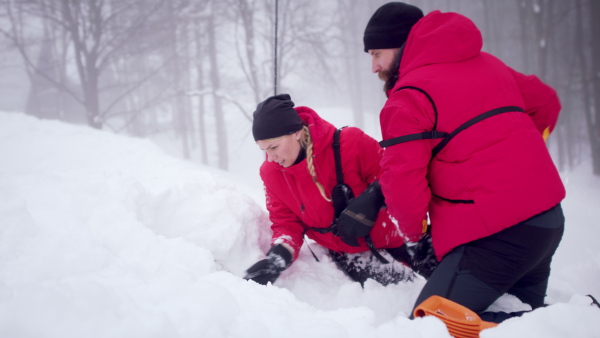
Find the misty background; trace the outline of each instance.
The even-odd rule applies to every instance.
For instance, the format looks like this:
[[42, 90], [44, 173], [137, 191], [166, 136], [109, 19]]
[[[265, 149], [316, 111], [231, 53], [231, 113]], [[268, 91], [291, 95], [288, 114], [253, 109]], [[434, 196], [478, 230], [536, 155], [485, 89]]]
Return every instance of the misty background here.
[[[44, 119], [55, 119], [121, 134], [150, 139], [171, 154], [199, 163], [258, 180], [258, 165], [264, 158], [251, 137], [252, 113], [258, 102], [275, 93], [290, 93], [297, 106], [308, 106], [338, 126], [351, 125], [361, 128], [380, 140], [378, 114], [386, 99], [380, 81], [371, 71], [370, 57], [363, 51], [362, 36], [366, 23], [374, 11], [388, 1], [372, 0], [101, 0], [0, 0], [0, 111], [17, 111]], [[536, 75], [557, 90], [563, 106], [558, 125], [548, 142], [552, 155], [560, 171], [570, 171], [583, 163], [591, 166], [594, 174], [600, 176], [600, 107], [600, 61], [600, 0], [416, 0], [407, 2], [420, 7], [425, 14], [435, 10], [458, 12], [472, 19], [483, 33], [485, 51], [490, 52], [518, 71]]]

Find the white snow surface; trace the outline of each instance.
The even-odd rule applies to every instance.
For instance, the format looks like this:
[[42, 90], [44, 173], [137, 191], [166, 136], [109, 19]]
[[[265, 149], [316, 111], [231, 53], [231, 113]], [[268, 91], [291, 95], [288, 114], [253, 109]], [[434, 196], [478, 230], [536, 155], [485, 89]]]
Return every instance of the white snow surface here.
[[[270, 234], [268, 215], [260, 199], [261, 191], [243, 185], [239, 177], [169, 156], [151, 142], [53, 121], [41, 121], [20, 113], [0, 113], [0, 337], [261, 337], [332, 337], [450, 337], [442, 322], [435, 318], [406, 319], [425, 281], [386, 286], [368, 280], [363, 289], [334, 267], [321, 246], [310, 244], [320, 262], [315, 261], [305, 244], [298, 259], [274, 285], [263, 286], [243, 279], [244, 270], [261, 258], [268, 249]], [[586, 293], [600, 297], [600, 207], [600, 178], [592, 176], [589, 161], [576, 171], [562, 174], [569, 193], [563, 204], [567, 219], [565, 235], [554, 261], [547, 300], [551, 305], [482, 332], [481, 338], [508, 337], [600, 337], [600, 309], [590, 306]], [[490, 307], [497, 310], [519, 310], [527, 307], [507, 294]]]

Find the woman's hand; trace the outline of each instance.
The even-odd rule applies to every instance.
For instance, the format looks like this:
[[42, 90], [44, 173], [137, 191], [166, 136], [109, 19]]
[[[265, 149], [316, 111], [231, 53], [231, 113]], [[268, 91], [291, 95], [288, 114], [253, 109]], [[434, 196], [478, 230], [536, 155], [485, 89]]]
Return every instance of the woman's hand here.
[[269, 282], [273, 283], [286, 268], [289, 267], [292, 261], [292, 253], [285, 247], [281, 244], [278, 244], [271, 247], [265, 258], [254, 264], [246, 271], [247, 275], [243, 278], [247, 280], [252, 280], [260, 284], [265, 285]]

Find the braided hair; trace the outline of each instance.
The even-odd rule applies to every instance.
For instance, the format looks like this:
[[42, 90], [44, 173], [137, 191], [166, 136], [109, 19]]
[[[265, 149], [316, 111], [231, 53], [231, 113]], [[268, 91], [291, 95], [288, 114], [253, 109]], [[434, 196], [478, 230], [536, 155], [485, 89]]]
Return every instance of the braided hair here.
[[308, 126], [303, 126], [300, 141], [301, 146], [306, 150], [306, 157], [308, 170], [322, 197], [329, 202], [332, 200], [328, 197], [323, 185], [318, 181], [314, 165], [313, 158], [313, 143]]

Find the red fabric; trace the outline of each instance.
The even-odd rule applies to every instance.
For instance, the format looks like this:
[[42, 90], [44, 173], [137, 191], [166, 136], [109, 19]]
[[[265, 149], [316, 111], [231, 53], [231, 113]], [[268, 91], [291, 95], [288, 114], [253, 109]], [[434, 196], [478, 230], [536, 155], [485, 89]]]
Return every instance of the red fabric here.
[[[435, 115], [431, 104], [422, 93], [412, 89], [395, 90], [402, 86], [414, 86], [425, 90], [434, 100], [438, 113], [437, 131], [451, 132], [469, 119], [487, 111], [504, 106], [521, 106], [527, 113], [509, 112], [486, 119], [461, 132], [431, 161], [431, 150], [440, 140], [411, 141], [386, 148], [381, 163], [382, 170], [380, 182], [390, 212], [407, 238], [413, 242], [422, 235], [421, 221], [428, 211], [431, 222], [433, 243], [438, 260], [457, 246], [498, 232], [557, 205], [565, 197], [565, 189], [540, 133], [548, 127], [553, 131], [561, 106], [555, 91], [534, 76], [526, 76], [513, 70], [491, 55], [481, 51], [482, 43], [481, 34], [472, 21], [459, 14], [434, 11], [423, 18], [411, 30], [401, 60], [398, 83], [388, 94], [389, 98], [380, 115], [383, 140], [400, 136], [433, 130]], [[451, 203], [435, 196], [456, 200], [474, 200], [473, 204]]]
[[[298, 164], [285, 168], [273, 162], [265, 161], [259, 170], [265, 187], [267, 207], [272, 225], [273, 234], [271, 244], [287, 243], [293, 250], [294, 261], [296, 259], [303, 242], [303, 235], [306, 231], [307, 236], [319, 244], [335, 251], [354, 253], [369, 250], [363, 239], [359, 239], [360, 247], [353, 247], [345, 244], [340, 238], [329, 233], [322, 234], [309, 229], [309, 227], [326, 228], [332, 224], [334, 210], [331, 202], [326, 201], [321, 195], [308, 170], [306, 158]], [[377, 141], [356, 128], [348, 127], [343, 129], [340, 136], [342, 164], [344, 182], [350, 186], [356, 196], [366, 189], [369, 184], [376, 180], [380, 170], [379, 163], [382, 151]], [[309, 127], [313, 141], [313, 158], [318, 180], [324, 186], [328, 196], [337, 183], [336, 178], [334, 155], [332, 145], [335, 126], [322, 119], [312, 109], [305, 107], [297, 107], [296, 109], [302, 119]], [[389, 248], [401, 246], [404, 242], [399, 231], [390, 220], [386, 209], [382, 209], [370, 235], [377, 248]]]

